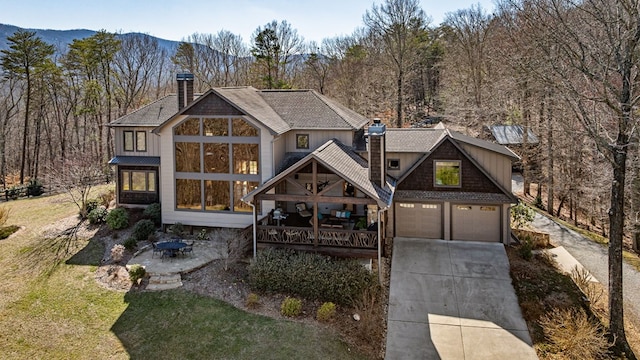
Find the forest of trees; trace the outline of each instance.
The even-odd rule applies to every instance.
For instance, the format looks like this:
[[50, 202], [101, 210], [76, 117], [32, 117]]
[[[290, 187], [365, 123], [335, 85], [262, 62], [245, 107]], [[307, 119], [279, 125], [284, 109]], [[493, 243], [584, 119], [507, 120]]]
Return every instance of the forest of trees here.
[[[538, 205], [610, 237], [610, 273], [622, 272], [611, 262], [620, 264], [623, 239], [632, 235], [640, 216], [640, 175], [637, 121], [640, 78], [640, 9], [635, 0], [500, 0], [493, 14], [477, 5], [448, 14], [442, 24], [430, 24], [428, 13], [417, 0], [387, 0], [363, 13], [363, 26], [347, 36], [324, 39], [321, 43], [307, 42], [285, 19], [258, 26], [248, 44], [239, 36], [221, 28], [217, 33], [195, 33], [186, 38], [171, 54], [149, 36], [125, 36], [101, 31], [88, 38], [76, 40], [65, 49], [55, 49], [28, 31], [18, 31], [8, 39], [11, 47], [0, 54], [2, 75], [0, 85], [0, 188], [38, 177], [44, 181], [71, 160], [105, 164], [113, 154], [113, 138], [105, 124], [175, 90], [174, 78], [177, 72], [194, 73], [197, 93], [213, 87], [249, 85], [259, 88], [310, 88], [335, 99], [369, 118], [378, 117], [392, 127], [409, 127], [434, 117], [470, 135], [484, 136], [488, 124], [516, 124], [533, 131], [541, 139], [537, 146], [525, 144], [521, 152], [526, 191], [534, 187]], [[620, 319], [611, 319], [612, 332], [623, 338]], [[613, 295], [611, 308], [622, 306]]]

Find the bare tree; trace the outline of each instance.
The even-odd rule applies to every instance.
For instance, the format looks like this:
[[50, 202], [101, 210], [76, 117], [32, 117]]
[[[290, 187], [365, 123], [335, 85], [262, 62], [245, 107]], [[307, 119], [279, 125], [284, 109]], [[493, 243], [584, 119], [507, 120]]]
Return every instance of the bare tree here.
[[560, 94], [571, 108], [586, 133], [595, 143], [600, 153], [607, 159], [613, 170], [610, 184], [609, 233], [609, 292], [610, 332], [619, 347], [629, 351], [624, 330], [624, 319], [622, 269], [622, 251], [625, 216], [625, 187], [627, 171], [627, 159], [630, 146], [634, 145], [637, 122], [634, 110], [638, 106], [640, 79], [637, 75], [640, 70], [640, 10], [636, 0], [590, 0], [579, 2], [568, 0], [538, 0], [511, 3], [520, 13], [529, 28], [537, 30], [531, 34], [546, 34], [544, 38], [530, 37], [544, 51], [553, 53], [552, 69], [557, 75]]
[[383, 48], [388, 60], [388, 65], [395, 71], [396, 89], [396, 121], [397, 127], [403, 127], [403, 107], [404, 83], [407, 70], [415, 60], [420, 37], [428, 23], [428, 19], [421, 8], [418, 0], [387, 0], [381, 5], [373, 5], [372, 9], [367, 11], [363, 18], [365, 24], [374, 35], [382, 40]]

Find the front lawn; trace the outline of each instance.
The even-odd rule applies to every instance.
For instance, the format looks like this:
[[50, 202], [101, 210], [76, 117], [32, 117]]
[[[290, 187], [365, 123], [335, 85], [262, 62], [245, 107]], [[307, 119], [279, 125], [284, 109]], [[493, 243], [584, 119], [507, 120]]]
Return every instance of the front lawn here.
[[46, 225], [74, 214], [77, 210], [63, 195], [14, 201], [7, 204], [13, 208], [8, 224], [18, 224], [27, 228], [16, 236], [0, 242], [0, 351], [2, 359], [46, 358], [51, 359], [158, 359], [162, 358], [215, 359], [362, 359], [361, 354], [355, 354], [333, 333], [324, 328], [293, 321], [277, 320], [245, 312], [220, 301], [183, 290], [160, 292], [131, 291], [127, 293], [105, 289], [95, 281], [94, 273], [104, 251], [96, 242], [88, 239], [68, 240], [46, 240], [40, 235]]

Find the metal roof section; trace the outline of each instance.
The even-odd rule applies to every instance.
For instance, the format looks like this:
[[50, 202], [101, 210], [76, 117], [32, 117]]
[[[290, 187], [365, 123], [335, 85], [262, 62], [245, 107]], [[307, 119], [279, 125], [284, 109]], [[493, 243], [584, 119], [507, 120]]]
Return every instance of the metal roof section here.
[[[523, 143], [524, 139], [524, 128], [520, 125], [495, 125], [491, 126], [488, 126], [493, 136], [499, 144], [504, 145], [518, 145]], [[533, 133], [531, 129], [527, 129], [527, 142], [531, 144], [538, 144], [539, 140], [537, 136]]]
[[450, 130], [446, 130], [449, 134], [454, 140], [472, 145], [507, 156], [515, 160], [519, 160], [521, 158], [519, 156], [505, 146], [497, 144], [466, 135]]
[[113, 165], [125, 165], [146, 166], [160, 166], [160, 157], [150, 156], [115, 156], [107, 163]]

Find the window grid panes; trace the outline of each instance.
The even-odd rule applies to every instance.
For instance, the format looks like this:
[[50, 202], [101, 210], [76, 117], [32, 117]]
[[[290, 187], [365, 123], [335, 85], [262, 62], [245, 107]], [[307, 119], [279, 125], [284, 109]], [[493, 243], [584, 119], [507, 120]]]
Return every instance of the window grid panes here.
[[176, 179], [176, 208], [181, 209], [200, 210], [202, 209], [201, 198], [201, 180], [181, 179]]
[[230, 211], [230, 206], [229, 181], [210, 181], [206, 180], [208, 181], [204, 181], [205, 185], [205, 210], [212, 211]]
[[156, 171], [144, 171], [126, 170], [121, 172], [121, 177], [122, 181], [120, 186], [121, 190], [127, 192], [131, 191], [138, 192], [156, 192]]
[[182, 142], [176, 142], [175, 145], [176, 167], [176, 172], [191, 172], [200, 173], [200, 143]]

